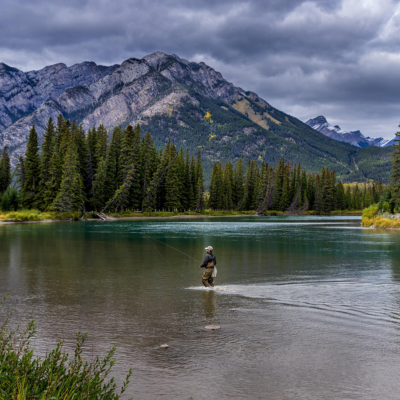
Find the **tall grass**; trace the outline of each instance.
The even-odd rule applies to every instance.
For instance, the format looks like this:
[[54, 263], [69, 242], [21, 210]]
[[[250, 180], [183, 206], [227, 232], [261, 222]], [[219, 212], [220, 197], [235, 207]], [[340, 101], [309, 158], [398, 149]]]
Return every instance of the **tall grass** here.
[[0, 211], [0, 221], [20, 222], [31, 221], [56, 220], [77, 220], [82, 214], [78, 212], [70, 213], [71, 214], [65, 213], [60, 214], [53, 212], [44, 212], [37, 210], [33, 209], [31, 210], [21, 210], [17, 211], [5, 212]]
[[89, 361], [84, 361], [82, 348], [86, 338], [86, 334], [77, 333], [76, 346], [73, 356], [64, 351], [62, 341], [43, 358], [36, 358], [33, 351], [30, 347], [30, 341], [37, 331], [33, 320], [22, 332], [19, 326], [15, 331], [8, 328], [9, 315], [0, 327], [0, 400], [10, 399], [29, 400], [33, 399], [48, 400], [77, 400], [90, 399], [113, 400], [119, 399], [126, 389], [132, 371], [130, 370], [119, 393], [113, 378], [109, 378], [110, 371], [114, 364], [115, 345], [104, 358], [97, 357]]

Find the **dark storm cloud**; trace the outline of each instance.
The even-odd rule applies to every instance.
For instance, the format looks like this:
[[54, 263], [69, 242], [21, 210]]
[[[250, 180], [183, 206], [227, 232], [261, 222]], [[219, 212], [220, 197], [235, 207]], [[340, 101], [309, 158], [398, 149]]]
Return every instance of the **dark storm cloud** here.
[[105, 64], [121, 63], [125, 58], [142, 56], [157, 50], [177, 54], [184, 58], [205, 62], [221, 72], [225, 78], [246, 89], [255, 91], [272, 104], [304, 120], [322, 114], [345, 129], [359, 129], [372, 136], [392, 136], [400, 116], [400, 39], [400, 19], [398, 2], [387, 0], [378, 1], [372, 0], [256, 0], [252, 1], [212, 0], [136, 0], [93, 0], [47, 1], [3, 0], [0, 15], [0, 60], [24, 70], [35, 69], [57, 62], [69, 64], [90, 60]]

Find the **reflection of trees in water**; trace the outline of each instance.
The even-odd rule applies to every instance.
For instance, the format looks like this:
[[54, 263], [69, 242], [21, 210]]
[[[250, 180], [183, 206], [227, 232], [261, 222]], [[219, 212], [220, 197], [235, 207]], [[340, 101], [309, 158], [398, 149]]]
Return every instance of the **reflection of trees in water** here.
[[215, 314], [215, 302], [214, 291], [210, 290], [207, 290], [203, 292], [203, 306], [205, 317], [206, 319], [210, 319], [214, 318]]

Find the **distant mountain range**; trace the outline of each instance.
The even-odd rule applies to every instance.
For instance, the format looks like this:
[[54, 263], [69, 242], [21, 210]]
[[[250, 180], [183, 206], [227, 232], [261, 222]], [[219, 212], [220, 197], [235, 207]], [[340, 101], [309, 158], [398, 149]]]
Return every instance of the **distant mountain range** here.
[[355, 131], [347, 131], [343, 130], [337, 125], [334, 126], [330, 124], [324, 116], [319, 116], [313, 119], [309, 119], [306, 124], [316, 130], [331, 138], [339, 141], [348, 143], [354, 146], [363, 148], [364, 147], [372, 146], [381, 147], [385, 147], [393, 145], [395, 139], [390, 140], [382, 138], [377, 138], [365, 137], [359, 130]]
[[309, 172], [319, 172], [323, 166], [336, 169], [338, 176], [346, 181], [364, 181], [368, 179], [388, 180], [390, 168], [390, 149], [373, 147], [359, 148], [330, 138], [297, 119], [276, 109], [256, 94], [242, 89], [226, 81], [221, 74], [202, 62], [198, 63], [188, 61], [176, 55], [156, 52], [139, 59], [131, 58], [118, 65], [104, 67], [88, 61], [68, 68], [64, 63], [46, 67], [39, 71], [24, 72], [0, 62], [0, 146], [8, 146], [12, 153], [12, 161], [14, 166], [19, 155], [24, 154], [31, 125], [35, 124], [40, 138], [49, 116], [55, 118], [61, 113], [65, 118], [74, 119], [86, 129], [103, 124], [110, 133], [115, 126], [141, 123], [143, 130], [151, 133], [157, 146], [162, 148], [170, 137], [178, 147], [190, 148], [192, 154], [201, 150], [207, 177], [214, 161], [236, 162], [238, 158], [263, 160], [274, 166], [282, 156], [291, 164], [298, 163]]

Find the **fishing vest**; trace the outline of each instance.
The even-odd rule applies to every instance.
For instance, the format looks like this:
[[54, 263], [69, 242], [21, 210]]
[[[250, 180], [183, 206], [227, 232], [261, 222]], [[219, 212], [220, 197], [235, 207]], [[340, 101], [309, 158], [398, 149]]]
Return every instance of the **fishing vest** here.
[[213, 259], [208, 262], [206, 268], [213, 268], [215, 265], [215, 256], [212, 254]]

